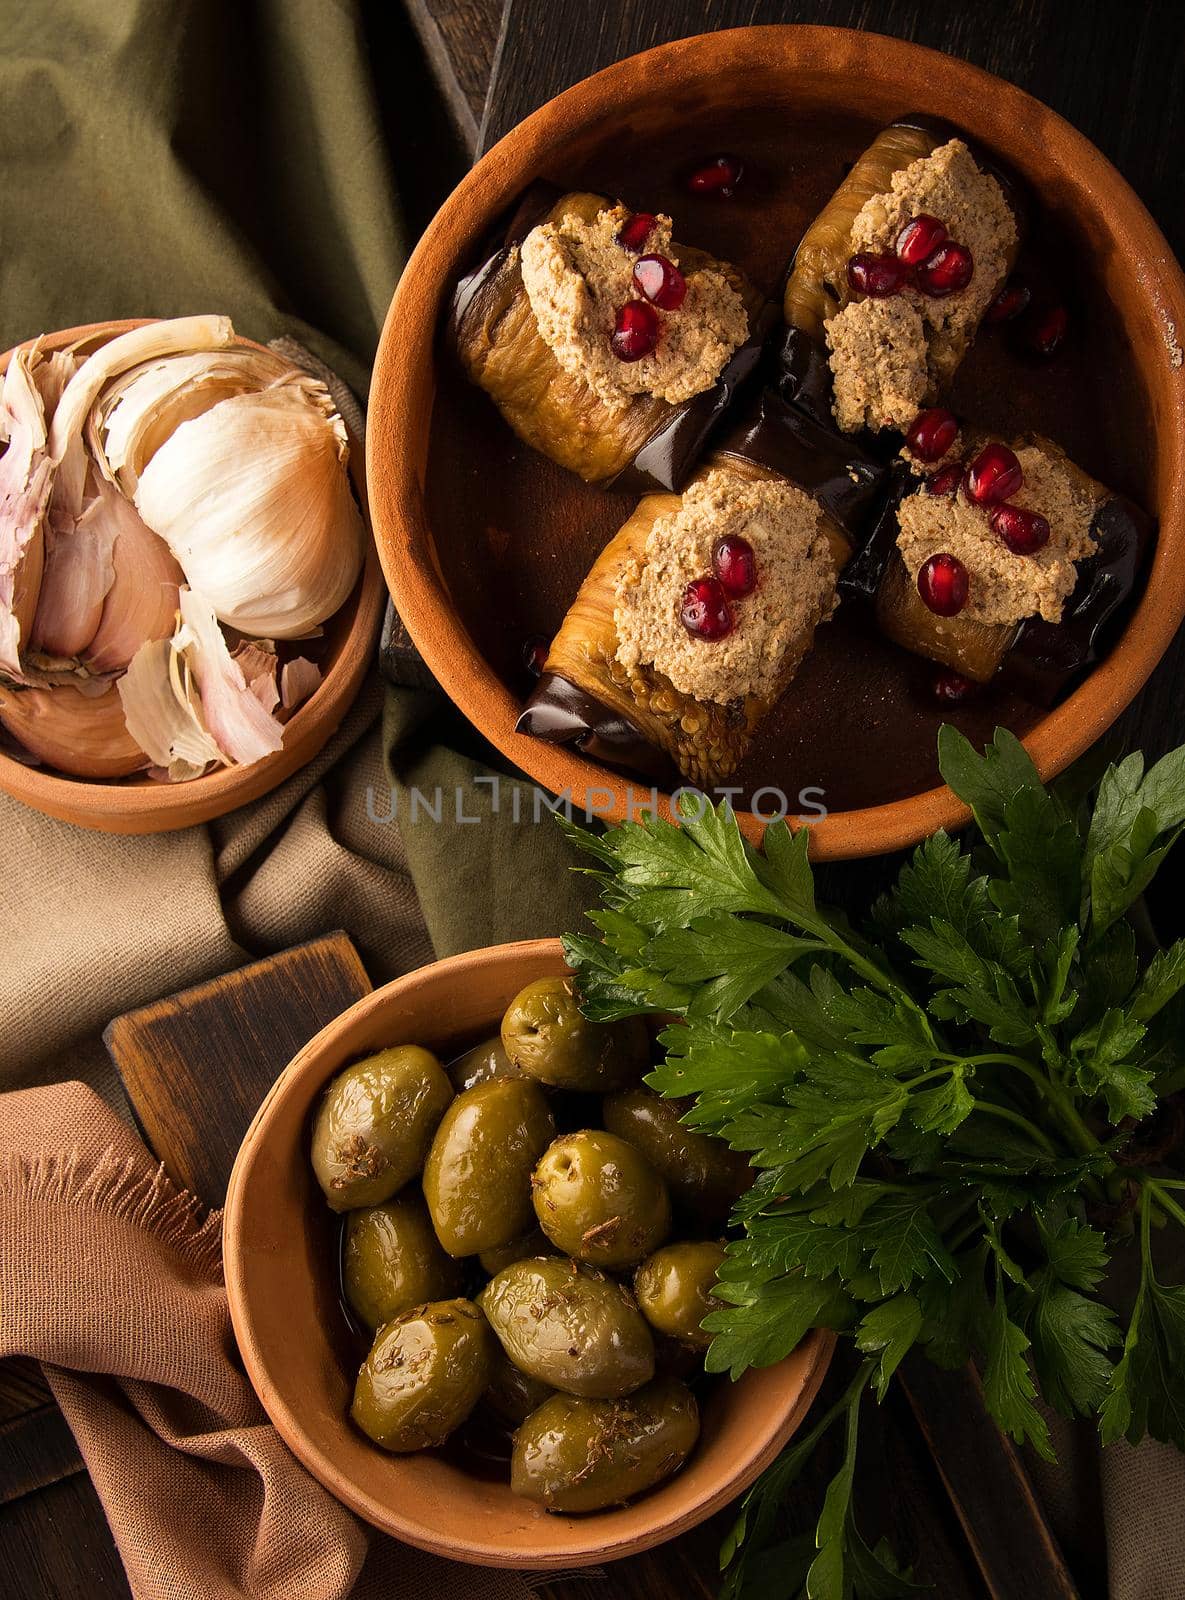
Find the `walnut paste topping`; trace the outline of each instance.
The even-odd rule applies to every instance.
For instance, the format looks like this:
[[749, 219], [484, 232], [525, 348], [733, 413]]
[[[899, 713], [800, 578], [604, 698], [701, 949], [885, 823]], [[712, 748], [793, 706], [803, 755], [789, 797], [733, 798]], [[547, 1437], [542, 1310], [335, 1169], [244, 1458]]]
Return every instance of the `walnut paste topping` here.
[[951, 237], [970, 248], [975, 269], [967, 286], [944, 297], [926, 296], [909, 284], [891, 298], [854, 300], [824, 324], [835, 388], [834, 412], [840, 427], [849, 433], [863, 427], [906, 429], [924, 400], [933, 392], [935, 377], [931, 355], [936, 344], [965, 349], [1005, 275], [1009, 257], [1017, 239], [1016, 221], [996, 178], [980, 171], [964, 141], [953, 139], [893, 174], [890, 191], [869, 198], [856, 216], [850, 235], [850, 252], [891, 253], [903, 226], [922, 212], [941, 219]]
[[[829, 618], [836, 606], [836, 569], [818, 505], [807, 493], [782, 479], [749, 479], [717, 466], [687, 487], [677, 510], [655, 519], [640, 556], [626, 563], [616, 581], [614, 612], [618, 662], [628, 671], [653, 666], [679, 691], [700, 701], [724, 703], [749, 695], [776, 698], [810, 645], [816, 624]], [[710, 643], [691, 636], [680, 620], [680, 604], [688, 583], [712, 569], [713, 549], [727, 534], [743, 537], [753, 548], [759, 580], [751, 594], [730, 599], [735, 625], [725, 638]]]
[[1050, 539], [1044, 547], [1028, 555], [1014, 555], [991, 526], [991, 508], [974, 505], [961, 486], [953, 497], [931, 495], [924, 489], [905, 498], [899, 509], [897, 546], [914, 582], [923, 564], [937, 553], [947, 552], [965, 564], [969, 577], [969, 596], [961, 616], [986, 624], [1014, 624], [1035, 614], [1052, 623], [1060, 622], [1064, 606], [1077, 581], [1076, 563], [1092, 554], [1095, 547], [1091, 528], [1095, 506], [1058, 460], [1031, 444], [1016, 451], [1024, 476], [1023, 486], [1007, 503], [1041, 513], [1050, 523]]
[[[610, 345], [618, 309], [637, 294], [631, 279], [637, 256], [618, 243], [616, 236], [632, 213], [619, 205], [604, 209], [589, 222], [573, 214], [534, 227], [521, 246], [522, 280], [541, 335], [565, 371], [582, 377], [606, 405], [619, 410], [644, 393], [676, 405], [711, 387], [749, 332], [746, 307], [722, 265], [713, 263], [686, 270], [687, 293], [677, 310], [654, 309], [661, 328], [653, 353], [628, 363], [614, 357]], [[671, 218], [659, 214], [647, 240], [647, 249], [679, 265], [677, 248], [671, 245]]]

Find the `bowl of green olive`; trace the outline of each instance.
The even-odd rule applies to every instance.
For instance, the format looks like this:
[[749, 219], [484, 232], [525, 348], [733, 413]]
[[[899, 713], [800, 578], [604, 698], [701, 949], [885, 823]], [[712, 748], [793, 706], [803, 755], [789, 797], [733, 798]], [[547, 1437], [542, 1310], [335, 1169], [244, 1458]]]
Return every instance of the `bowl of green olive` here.
[[660, 1049], [641, 1019], [602, 1025], [585, 1020], [558, 941], [541, 939], [444, 959], [373, 992], [319, 1033], [283, 1072], [249, 1128], [233, 1170], [223, 1226], [230, 1315], [246, 1369], [272, 1422], [298, 1458], [332, 1493], [370, 1523], [418, 1547], [475, 1564], [559, 1569], [625, 1556], [684, 1532], [741, 1493], [797, 1429], [829, 1363], [833, 1336], [815, 1331], [786, 1360], [733, 1381], [703, 1370], [716, 1273], [725, 1251], [729, 1211], [751, 1174], [733, 1151], [682, 1124], [680, 1103], [661, 1099], [643, 1083]]

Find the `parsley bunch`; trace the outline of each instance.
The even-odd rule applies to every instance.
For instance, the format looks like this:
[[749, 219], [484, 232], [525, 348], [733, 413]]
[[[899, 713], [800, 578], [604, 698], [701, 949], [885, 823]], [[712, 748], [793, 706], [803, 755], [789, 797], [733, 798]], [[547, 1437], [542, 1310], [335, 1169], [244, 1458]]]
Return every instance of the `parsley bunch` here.
[[[590, 915], [602, 937], [565, 940], [589, 1017], [605, 1020], [652, 1011], [681, 1018], [661, 1035], [667, 1058], [646, 1080], [663, 1095], [694, 1098], [684, 1120], [748, 1153], [759, 1176], [733, 1212], [738, 1232], [721, 1270], [707, 1370], [738, 1374], [782, 1359], [812, 1327], [838, 1329], [865, 1357], [846, 1395], [750, 1489], [724, 1552], [726, 1597], [774, 1592], [837, 1600], [915, 1592], [887, 1549], [870, 1550], [857, 1531], [851, 1506], [860, 1398], [870, 1386], [880, 1396], [913, 1346], [944, 1368], [980, 1360], [987, 1406], [1005, 1432], [1052, 1460], [1050, 1435], [1036, 1397], [1064, 1415], [1096, 1417], [1104, 1441], [1150, 1435], [1185, 1449], [1185, 1285], [1165, 1281], [1165, 1231], [1185, 1228], [1185, 1179], [1164, 1167], [1173, 1094], [1185, 1084], [1185, 940], [1159, 951], [1138, 931], [1140, 898], [1185, 823], [1185, 748], [1146, 770], [1138, 753], [1107, 770], [1091, 801], [1065, 785], [1046, 790], [1019, 741], [1001, 729], [982, 756], [949, 726], [939, 736], [941, 774], [973, 811], [979, 838], [961, 843], [940, 832], [920, 847], [860, 928], [816, 901], [805, 833], [771, 826], [760, 854], [744, 841], [730, 810], [685, 797], [682, 827], [649, 818], [596, 836], [567, 824], [572, 840], [596, 859], [603, 908]], [[814, 1538], [770, 1550], [779, 1502], [826, 1429], [842, 1422], [845, 1448]], [[1109, 1259], [1127, 1249], [1139, 1260], [1135, 1302], [1121, 1311], [1106, 1295]]]

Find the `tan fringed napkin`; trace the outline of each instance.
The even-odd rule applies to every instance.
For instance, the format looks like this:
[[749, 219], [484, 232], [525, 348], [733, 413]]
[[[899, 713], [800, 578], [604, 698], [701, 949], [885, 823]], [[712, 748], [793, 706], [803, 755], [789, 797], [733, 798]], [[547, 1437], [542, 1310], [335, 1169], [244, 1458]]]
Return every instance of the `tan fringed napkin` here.
[[389, 1600], [464, 1591], [468, 1600], [525, 1600], [528, 1585], [516, 1575], [459, 1568], [381, 1539], [357, 1589], [369, 1541], [361, 1525], [305, 1472], [267, 1421], [238, 1363], [222, 1280], [219, 1212], [204, 1216], [195, 1200], [172, 1184], [133, 1132], [81, 1083], [66, 1083], [0, 1095], [0, 1358], [21, 1355], [39, 1360], [84, 1455], [138, 1600], [342, 1600], [351, 1593]]

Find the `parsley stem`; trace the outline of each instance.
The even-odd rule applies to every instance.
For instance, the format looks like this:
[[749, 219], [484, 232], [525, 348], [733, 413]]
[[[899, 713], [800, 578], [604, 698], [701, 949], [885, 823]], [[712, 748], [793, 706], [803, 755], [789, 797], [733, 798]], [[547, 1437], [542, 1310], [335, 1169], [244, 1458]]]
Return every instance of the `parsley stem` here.
[[976, 1110], [1012, 1124], [1020, 1128], [1050, 1155], [1056, 1157], [1058, 1153], [1056, 1148], [1044, 1131], [1026, 1117], [994, 1102], [977, 1099], [975, 1103]]
[[1181, 1224], [1185, 1226], [1185, 1211], [1171, 1196], [1164, 1192], [1164, 1186], [1159, 1179], [1147, 1178], [1143, 1182], [1143, 1189], [1154, 1197], [1157, 1203], [1166, 1214], [1171, 1215]]
[[1003, 1052], [994, 1052], [965, 1057], [949, 1056], [944, 1058], [970, 1066], [999, 1064], [1011, 1067], [1025, 1075], [1049, 1103], [1060, 1120], [1073, 1148], [1083, 1155], [1102, 1150], [1102, 1145], [1089, 1128], [1064, 1091], [1036, 1066], [1019, 1055]]

